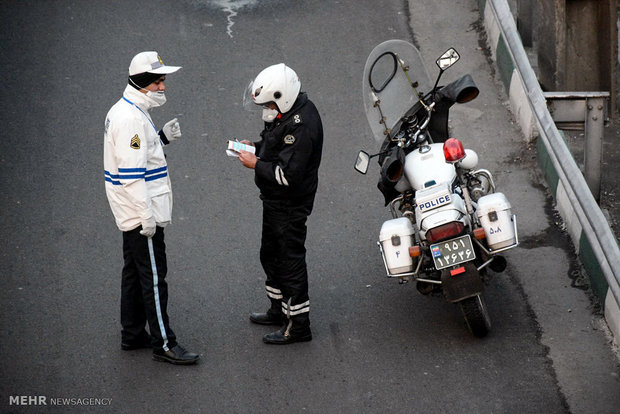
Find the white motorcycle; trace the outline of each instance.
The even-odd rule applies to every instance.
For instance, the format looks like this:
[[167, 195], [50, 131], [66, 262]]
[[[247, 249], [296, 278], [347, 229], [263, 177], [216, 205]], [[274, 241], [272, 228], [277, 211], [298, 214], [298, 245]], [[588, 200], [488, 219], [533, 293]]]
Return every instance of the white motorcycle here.
[[378, 243], [388, 277], [399, 279], [402, 284], [412, 279], [422, 294], [442, 293], [447, 301], [459, 304], [470, 331], [477, 337], [484, 337], [491, 328], [490, 316], [482, 296], [487, 268], [499, 273], [506, 268], [506, 259], [499, 254], [518, 245], [516, 218], [505, 195], [496, 191], [491, 172], [477, 168], [478, 156], [473, 150], [465, 149], [457, 138], [448, 138], [448, 109], [455, 103], [466, 103], [476, 98], [479, 92], [470, 75], [465, 75], [445, 86], [438, 86], [441, 75], [461, 58], [453, 47], [436, 60], [440, 72], [432, 86], [418, 51], [412, 44], [401, 40], [389, 40], [374, 48], [365, 64], [363, 88], [366, 114], [375, 139], [382, 144], [380, 152], [372, 155], [360, 150], [354, 168], [365, 175], [372, 157], [378, 157], [382, 172], [378, 186], [384, 196], [393, 218], [384, 222], [381, 228]]

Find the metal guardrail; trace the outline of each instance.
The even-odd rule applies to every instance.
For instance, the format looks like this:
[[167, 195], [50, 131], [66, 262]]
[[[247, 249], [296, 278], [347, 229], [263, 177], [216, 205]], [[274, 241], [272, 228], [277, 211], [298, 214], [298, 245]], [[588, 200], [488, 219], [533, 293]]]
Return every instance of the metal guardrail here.
[[487, 5], [490, 5], [517, 71], [520, 77], [537, 125], [540, 136], [549, 154], [552, 163], [566, 191], [567, 198], [573, 207], [577, 218], [598, 262], [608, 284], [616, 303], [620, 304], [620, 250], [616, 240], [601, 210], [595, 200], [582, 174], [560, 134], [547, 108], [546, 101], [523, 46], [514, 21], [506, 0], [488, 0]]
[[608, 121], [608, 104], [610, 96], [610, 92], [543, 92], [550, 113], [557, 127], [564, 130], [576, 130], [585, 131], [584, 173], [586, 181], [596, 201], [600, 203], [601, 172], [604, 124]]

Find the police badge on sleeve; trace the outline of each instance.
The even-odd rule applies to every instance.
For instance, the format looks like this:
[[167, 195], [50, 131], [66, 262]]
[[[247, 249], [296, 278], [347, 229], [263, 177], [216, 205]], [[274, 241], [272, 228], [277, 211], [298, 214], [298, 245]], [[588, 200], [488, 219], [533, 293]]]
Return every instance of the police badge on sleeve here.
[[289, 134], [284, 137], [284, 143], [287, 144], [293, 144], [295, 142], [295, 138], [294, 136]]
[[140, 139], [137, 134], [131, 139], [130, 143], [130, 147], [133, 149], [140, 149], [140, 145], [141, 145]]

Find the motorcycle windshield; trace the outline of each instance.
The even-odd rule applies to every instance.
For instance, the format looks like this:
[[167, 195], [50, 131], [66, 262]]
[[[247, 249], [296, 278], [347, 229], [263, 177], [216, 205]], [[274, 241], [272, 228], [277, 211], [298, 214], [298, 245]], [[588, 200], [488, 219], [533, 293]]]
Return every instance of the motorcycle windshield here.
[[[383, 42], [374, 48], [367, 59], [364, 70], [363, 79], [363, 88], [364, 104], [367, 118], [376, 141], [382, 143], [385, 139], [387, 134], [386, 130], [397, 131], [403, 117], [418, 101], [418, 96], [423, 96], [431, 91], [432, 84], [418, 50], [411, 44], [405, 41], [395, 39]], [[385, 124], [381, 120], [385, 118]]]

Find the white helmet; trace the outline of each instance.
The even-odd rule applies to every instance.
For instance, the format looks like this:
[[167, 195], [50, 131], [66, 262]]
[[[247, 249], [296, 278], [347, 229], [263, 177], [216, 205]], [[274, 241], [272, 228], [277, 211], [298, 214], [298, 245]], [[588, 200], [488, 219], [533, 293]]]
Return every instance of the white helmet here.
[[298, 96], [301, 89], [301, 83], [295, 71], [288, 67], [283, 63], [270, 66], [261, 71], [247, 89], [253, 103], [259, 105], [263, 105], [274, 102], [282, 114], [286, 113], [291, 109]]

